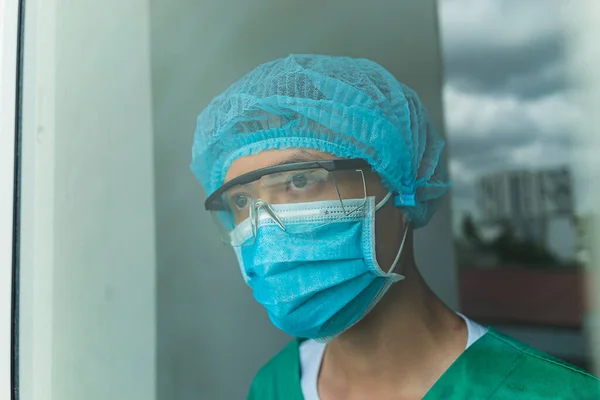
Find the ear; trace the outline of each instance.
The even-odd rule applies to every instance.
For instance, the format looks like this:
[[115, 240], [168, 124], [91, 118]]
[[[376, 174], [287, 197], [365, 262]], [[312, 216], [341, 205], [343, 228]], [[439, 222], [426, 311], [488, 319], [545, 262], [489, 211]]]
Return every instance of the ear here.
[[401, 235], [407, 234], [407, 241], [411, 241], [412, 239], [412, 235], [414, 230], [412, 226], [411, 225], [411, 221], [407, 216], [402, 210], [400, 210], [401, 214], [401, 218], [402, 224], [400, 228], [401, 232]]
[[410, 222], [406, 214], [401, 207], [397, 208], [401, 218], [402, 224], [401, 229], [402, 227], [402, 231], [403, 231], [409, 227], [407, 226]]

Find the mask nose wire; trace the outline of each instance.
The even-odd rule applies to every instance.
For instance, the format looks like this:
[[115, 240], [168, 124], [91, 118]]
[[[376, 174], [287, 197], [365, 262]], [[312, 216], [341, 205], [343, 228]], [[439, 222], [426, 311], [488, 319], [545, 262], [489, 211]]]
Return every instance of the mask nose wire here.
[[[263, 209], [269, 216], [283, 231], [287, 231], [285, 226], [270, 204], [262, 199], [258, 198], [253, 201], [250, 206], [249, 211], [249, 216], [251, 221], [253, 234], [255, 238], [256, 237], [259, 221], [260, 209]], [[377, 211], [385, 205], [389, 200], [393, 194], [392, 192], [388, 192], [388, 194], [376, 205], [375, 210]]]
[[250, 217], [252, 225], [253, 235], [256, 237], [259, 221], [260, 209], [263, 209], [276, 224], [284, 231], [287, 231], [285, 226], [280, 219], [269, 203], [261, 199], [255, 199], [250, 206]]

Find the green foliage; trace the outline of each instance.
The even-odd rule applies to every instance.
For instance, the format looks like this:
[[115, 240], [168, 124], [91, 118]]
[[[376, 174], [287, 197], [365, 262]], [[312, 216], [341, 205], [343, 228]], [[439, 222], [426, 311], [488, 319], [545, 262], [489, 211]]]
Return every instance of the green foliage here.
[[493, 240], [487, 241], [482, 239], [475, 223], [470, 215], [466, 215], [463, 220], [462, 225], [462, 231], [465, 239], [475, 250], [492, 253], [498, 258], [498, 262], [503, 265], [517, 265], [526, 267], [539, 268], [557, 267], [562, 265], [559, 260], [543, 247], [532, 241], [521, 238], [516, 235], [514, 230], [508, 222], [503, 223], [500, 235]]
[[550, 253], [543, 247], [531, 241], [521, 239], [516, 236], [512, 227], [508, 224], [504, 224], [502, 232], [495, 240], [488, 244], [488, 248], [496, 254], [502, 264], [513, 264], [544, 267], [559, 266], [560, 262]]

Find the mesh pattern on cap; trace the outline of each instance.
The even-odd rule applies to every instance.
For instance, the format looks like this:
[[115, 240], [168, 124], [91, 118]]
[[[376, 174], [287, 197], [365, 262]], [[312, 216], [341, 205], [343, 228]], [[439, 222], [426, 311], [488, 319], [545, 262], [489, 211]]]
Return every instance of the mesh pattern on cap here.
[[259, 66], [212, 100], [198, 118], [193, 147], [191, 169], [209, 195], [221, 186], [228, 168], [235, 159], [270, 149], [305, 148], [329, 153], [342, 158], [361, 158], [368, 161], [389, 189], [402, 194], [404, 212], [417, 228], [427, 223], [449, 186], [443, 166], [440, 162], [445, 143], [430, 120], [416, 93], [396, 80], [387, 70], [371, 60], [317, 55], [291, 55]]

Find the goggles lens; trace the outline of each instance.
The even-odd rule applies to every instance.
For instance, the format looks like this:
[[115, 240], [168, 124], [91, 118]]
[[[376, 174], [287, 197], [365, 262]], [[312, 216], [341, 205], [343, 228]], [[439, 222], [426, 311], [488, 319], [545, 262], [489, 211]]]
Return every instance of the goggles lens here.
[[[222, 238], [224, 242], [236, 246], [253, 244], [262, 215], [277, 219], [287, 220], [285, 213], [277, 210], [286, 208], [279, 206], [326, 201], [338, 203], [343, 212], [338, 212], [331, 218], [327, 218], [328, 223], [334, 222], [336, 218], [342, 218], [350, 215], [364, 204], [366, 200], [366, 186], [363, 170], [350, 170], [330, 171], [320, 168], [294, 170], [269, 174], [249, 183], [232, 186], [222, 193], [218, 201], [218, 206], [210, 206], [212, 217], [220, 228]], [[254, 224], [250, 238], [244, 238], [243, 244], [232, 237], [232, 232], [241, 224], [249, 225]], [[316, 223], [315, 228], [321, 226]], [[295, 220], [301, 221], [301, 217]]]

